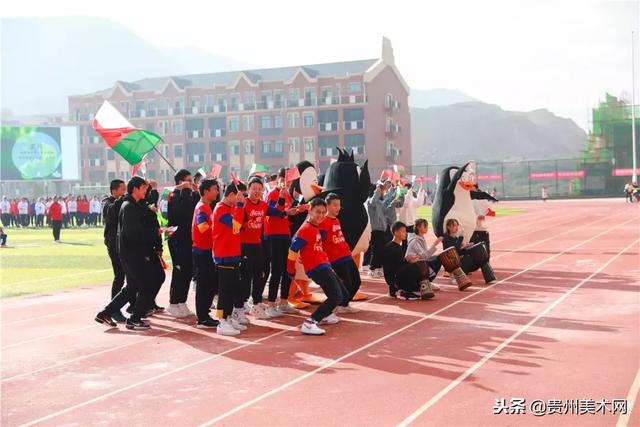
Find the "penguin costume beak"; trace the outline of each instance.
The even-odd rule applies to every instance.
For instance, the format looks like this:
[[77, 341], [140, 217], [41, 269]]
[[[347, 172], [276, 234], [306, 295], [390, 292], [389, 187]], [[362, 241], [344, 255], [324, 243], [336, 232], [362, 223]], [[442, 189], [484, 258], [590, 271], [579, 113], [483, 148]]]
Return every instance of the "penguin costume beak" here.
[[311, 188], [315, 195], [316, 196], [320, 195], [325, 189], [325, 188], [316, 183], [311, 183]]

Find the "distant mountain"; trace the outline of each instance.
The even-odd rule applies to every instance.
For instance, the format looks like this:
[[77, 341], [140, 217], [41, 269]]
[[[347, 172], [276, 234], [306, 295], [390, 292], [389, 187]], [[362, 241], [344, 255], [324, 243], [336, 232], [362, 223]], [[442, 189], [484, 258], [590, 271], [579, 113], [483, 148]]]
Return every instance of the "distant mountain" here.
[[450, 89], [437, 88], [428, 90], [415, 89], [411, 89], [409, 101], [410, 107], [421, 108], [428, 108], [436, 106], [446, 106], [458, 103], [471, 102], [475, 102], [480, 100], [475, 99], [456, 89]]
[[[113, 85], [116, 80], [135, 80], [146, 77], [232, 70], [252, 67], [252, 65], [224, 57], [210, 54], [193, 47], [160, 47], [143, 40], [124, 26], [106, 19], [89, 17], [62, 17], [58, 18], [13, 18], [1, 20], [1, 58], [2, 68], [1, 85], [4, 107], [19, 115], [67, 112], [67, 96], [91, 92]], [[220, 52], [225, 48], [220, 40]], [[214, 40], [211, 47], [216, 48]]]
[[412, 150], [413, 164], [425, 164], [462, 163], [468, 160], [485, 161], [505, 160], [575, 158], [579, 156], [586, 137], [585, 132], [570, 119], [559, 117], [545, 109], [528, 112], [505, 111], [498, 106], [479, 102], [470, 102], [445, 106], [426, 108], [411, 108]]

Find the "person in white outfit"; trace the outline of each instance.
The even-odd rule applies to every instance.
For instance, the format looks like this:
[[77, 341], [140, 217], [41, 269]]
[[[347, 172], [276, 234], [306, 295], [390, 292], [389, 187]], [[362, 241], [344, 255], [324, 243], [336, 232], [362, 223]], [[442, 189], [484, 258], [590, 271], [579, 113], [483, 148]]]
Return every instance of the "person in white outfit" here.
[[44, 203], [43, 198], [41, 198], [36, 202], [35, 207], [36, 223], [36, 227], [43, 227], [44, 225], [44, 216], [46, 211], [46, 207]]
[[411, 183], [407, 183], [403, 186], [406, 192], [402, 206], [396, 209], [400, 221], [407, 224], [407, 233], [414, 233], [414, 224], [417, 218], [417, 209], [420, 207], [429, 205], [429, 198], [421, 183], [420, 187], [416, 193], [413, 192], [412, 185]]

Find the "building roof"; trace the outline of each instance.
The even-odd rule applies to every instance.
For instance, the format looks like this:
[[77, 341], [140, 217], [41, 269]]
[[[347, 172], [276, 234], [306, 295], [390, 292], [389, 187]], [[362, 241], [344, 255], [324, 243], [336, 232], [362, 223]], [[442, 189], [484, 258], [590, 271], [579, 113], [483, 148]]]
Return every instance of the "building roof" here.
[[[327, 77], [347, 77], [351, 75], [362, 75], [379, 60], [375, 59], [328, 63], [322, 64], [293, 66], [289, 67], [246, 70], [200, 74], [146, 78], [132, 82], [117, 81], [116, 83], [128, 92], [137, 91], [162, 91], [170, 80], [179, 88], [194, 87], [233, 86], [242, 73], [253, 85], [263, 81], [287, 81], [293, 79], [298, 71], [302, 69], [310, 78]], [[112, 88], [108, 88], [88, 95], [108, 94]]]

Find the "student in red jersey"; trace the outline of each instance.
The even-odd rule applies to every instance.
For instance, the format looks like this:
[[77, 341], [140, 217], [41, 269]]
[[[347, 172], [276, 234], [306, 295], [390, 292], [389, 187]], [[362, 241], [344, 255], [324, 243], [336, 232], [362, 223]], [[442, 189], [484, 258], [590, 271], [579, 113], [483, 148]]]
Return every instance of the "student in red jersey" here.
[[336, 312], [341, 313], [351, 313], [359, 311], [356, 307], [349, 306], [349, 303], [358, 290], [361, 284], [360, 274], [356, 265], [353, 259], [351, 251], [343, 235], [340, 222], [338, 218], [341, 208], [341, 201], [338, 195], [334, 193], [330, 193], [325, 200], [327, 204], [327, 215], [320, 225], [320, 232], [322, 237], [324, 250], [326, 253], [333, 269], [341, 280], [348, 294], [348, 298], [337, 308]]
[[216, 179], [206, 178], [199, 182], [200, 200], [195, 207], [191, 230], [192, 238], [192, 247], [196, 276], [196, 302], [197, 328], [216, 328], [220, 323], [211, 317], [209, 313], [214, 296], [218, 290], [218, 280], [216, 268], [212, 255], [213, 244], [212, 237], [212, 207], [218, 198], [219, 192], [219, 185]]
[[213, 243], [213, 256], [218, 272], [218, 296], [217, 315], [219, 322], [217, 329], [218, 334], [230, 336], [238, 334], [247, 328], [232, 317], [234, 309], [234, 296], [241, 291], [239, 280], [239, 265], [241, 258], [241, 248], [240, 231], [244, 214], [244, 196], [239, 192], [235, 183], [229, 183], [225, 189], [224, 198], [216, 206], [213, 212], [212, 237]]
[[339, 318], [332, 312], [336, 307], [346, 301], [349, 295], [340, 279], [332, 269], [327, 254], [323, 251], [322, 239], [319, 226], [327, 215], [327, 205], [324, 200], [317, 198], [311, 200], [309, 212], [307, 219], [294, 236], [289, 251], [287, 267], [288, 273], [292, 278], [295, 274], [295, 263], [299, 254], [306, 274], [322, 288], [327, 298], [301, 326], [300, 329], [303, 334], [314, 335], [322, 335], [326, 332], [319, 327], [317, 323], [330, 324], [339, 323]]
[[265, 287], [264, 254], [262, 240], [264, 224], [268, 212], [277, 214], [279, 211], [275, 208], [271, 208], [262, 199], [264, 188], [263, 181], [258, 177], [252, 177], [248, 185], [248, 198], [245, 205], [245, 211], [242, 229], [240, 234], [242, 258], [241, 265], [241, 279], [243, 291], [243, 304], [251, 296], [254, 303], [250, 313], [259, 319], [266, 319], [270, 318], [266, 311], [266, 305], [262, 303], [262, 295]]
[[[295, 314], [299, 312], [288, 304], [288, 297], [291, 280], [286, 271], [287, 253], [291, 242], [289, 216], [300, 212], [300, 208], [292, 208], [293, 200], [286, 187], [286, 170], [282, 167], [278, 173], [278, 186], [269, 193], [267, 200], [268, 205], [273, 211], [268, 215], [265, 226], [265, 239], [269, 241], [271, 261], [271, 274], [269, 280], [269, 285], [267, 314], [272, 317], [279, 317], [283, 314]], [[276, 304], [279, 287], [280, 289], [280, 305]]]
[[62, 227], [63, 216], [62, 211], [62, 206], [59, 197], [55, 195], [53, 202], [49, 208], [47, 213], [50, 219], [51, 225], [52, 225], [54, 241], [58, 244], [60, 241], [60, 231]]

